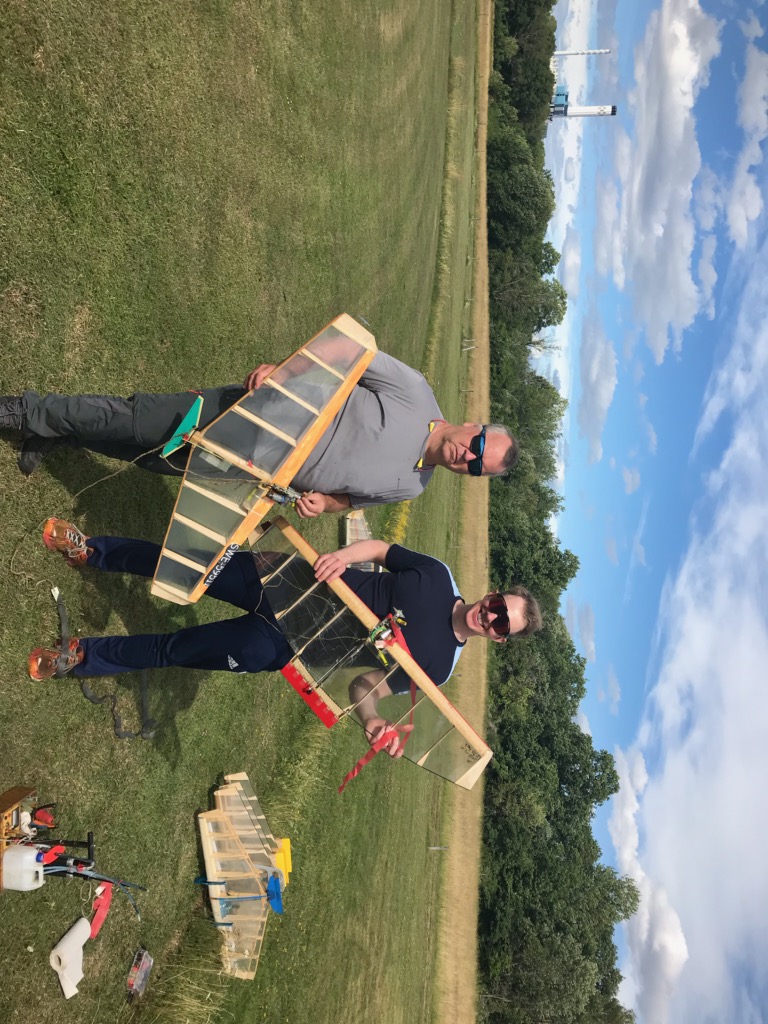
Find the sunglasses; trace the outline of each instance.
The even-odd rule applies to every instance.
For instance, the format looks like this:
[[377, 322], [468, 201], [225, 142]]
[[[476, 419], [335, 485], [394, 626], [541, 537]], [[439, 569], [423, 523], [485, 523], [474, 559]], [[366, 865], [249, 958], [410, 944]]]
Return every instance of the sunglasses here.
[[482, 474], [483, 466], [483, 459], [486, 437], [486, 426], [483, 426], [480, 433], [474, 436], [469, 443], [469, 450], [476, 457], [467, 463], [468, 471], [470, 475], [478, 477]]
[[495, 616], [489, 627], [493, 630], [496, 635], [505, 637], [509, 635], [510, 631], [510, 625], [507, 606], [504, 597], [500, 594], [496, 593], [488, 596], [487, 601], [487, 608], [489, 613]]

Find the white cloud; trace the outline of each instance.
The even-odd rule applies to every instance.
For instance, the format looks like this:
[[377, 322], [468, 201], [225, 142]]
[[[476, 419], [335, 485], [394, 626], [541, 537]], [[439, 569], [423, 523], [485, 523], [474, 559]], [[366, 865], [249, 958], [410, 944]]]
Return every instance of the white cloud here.
[[[736, 312], [730, 348], [708, 384], [697, 440], [700, 459], [706, 442], [708, 461], [716, 466], [704, 476], [704, 490], [679, 567], [664, 585], [658, 616], [659, 643], [654, 674], [635, 745], [617, 760], [623, 787], [614, 802], [610, 829], [620, 867], [637, 880], [642, 896], [640, 912], [626, 927], [629, 955], [624, 993], [638, 1009], [640, 1024], [665, 1024], [669, 1021], [766, 1021], [768, 1001], [768, 918], [768, 890], [765, 780], [768, 776], [768, 707], [764, 671], [768, 660], [768, 505], [768, 419], [765, 415], [765, 396], [768, 392], [768, 243], [756, 255]], [[722, 453], [710, 450], [727, 430]], [[723, 431], [711, 436], [722, 415]]]
[[601, 435], [617, 383], [617, 359], [613, 346], [604, 333], [595, 315], [589, 314], [585, 320], [582, 330], [582, 339], [579, 356], [580, 364], [581, 393], [577, 416], [580, 434], [589, 442], [589, 462], [595, 462], [601, 459], [603, 453]]
[[578, 621], [579, 635], [586, 660], [592, 662], [596, 661], [595, 636], [595, 616], [592, 607], [587, 603], [582, 603], [578, 608]]
[[575, 180], [577, 171], [577, 165], [575, 159], [572, 157], [567, 157], [564, 163], [563, 172], [563, 177], [566, 182], [572, 182]]
[[599, 180], [596, 192], [596, 222], [594, 238], [594, 252], [595, 266], [597, 273], [604, 277], [611, 276], [623, 286], [624, 275], [623, 270], [623, 255], [620, 234], [618, 230], [619, 220], [619, 193], [617, 183], [611, 179]]
[[572, 638], [576, 637], [577, 621], [577, 611], [576, 602], [570, 594], [567, 599], [566, 609], [564, 617], [567, 628]]
[[624, 481], [625, 489], [625, 493], [629, 495], [636, 491], [639, 488], [641, 481], [639, 470], [635, 468], [630, 468], [624, 467], [622, 470], [622, 474]]
[[644, 545], [638, 540], [633, 544], [632, 555], [633, 559], [639, 564], [644, 567], [646, 566], [646, 554]]
[[702, 307], [702, 299], [692, 274], [692, 255], [696, 241], [692, 205], [693, 184], [701, 165], [694, 114], [696, 98], [708, 82], [710, 63], [720, 50], [720, 23], [703, 12], [697, 0], [662, 0], [661, 7], [650, 15], [644, 37], [635, 52], [635, 86], [629, 98], [635, 121], [633, 139], [620, 132], [616, 145], [615, 164], [621, 188], [619, 216], [615, 225], [608, 214], [598, 211], [598, 224], [602, 230], [611, 225], [612, 239], [599, 238], [596, 249], [604, 267], [617, 244], [621, 246], [621, 260], [610, 257], [616, 287], [630, 289], [636, 318], [644, 329], [647, 342], [657, 362], [661, 362], [671, 339], [678, 348], [683, 330], [691, 324]]
[[558, 267], [558, 275], [568, 295], [570, 300], [575, 300], [578, 295], [582, 255], [582, 249], [580, 235], [573, 225], [569, 225], [562, 246], [560, 263]]
[[722, 186], [719, 180], [712, 170], [704, 165], [696, 181], [695, 198], [695, 210], [697, 219], [701, 228], [706, 231], [712, 231], [723, 209], [723, 202]]
[[753, 11], [748, 11], [748, 18], [742, 21], [739, 19], [738, 24], [744, 35], [749, 41], [753, 41], [764, 34], [764, 30], [758, 19]]
[[753, 171], [763, 160], [761, 144], [768, 136], [768, 54], [748, 43], [746, 54], [746, 71], [739, 90], [738, 99], [738, 120], [745, 133], [745, 144], [737, 160], [731, 191], [726, 203], [727, 218], [730, 237], [740, 249], [748, 243], [750, 223], [759, 217], [763, 209], [763, 202], [760, 185]]
[[630, 555], [623, 599], [624, 606], [628, 603], [631, 596], [634, 576], [638, 566], [647, 567], [646, 551], [643, 541], [650, 505], [650, 497], [646, 497], [643, 502], [638, 523], [630, 544]]
[[701, 251], [697, 270], [704, 306], [703, 310], [709, 319], [713, 319], [715, 314], [714, 289], [718, 276], [714, 266], [714, 260], [716, 249], [716, 239], [715, 234], [705, 236], [702, 242]]
[[587, 735], [592, 736], [592, 729], [586, 714], [579, 708], [574, 720], [581, 730]]
[[655, 454], [657, 450], [658, 440], [656, 431], [650, 421], [646, 421], [645, 426], [649, 451], [653, 454]]
[[620, 783], [619, 793], [613, 798], [609, 830], [616, 852], [620, 871], [630, 876], [638, 886], [641, 898], [638, 912], [625, 926], [631, 959], [629, 964], [623, 966], [626, 980], [619, 994], [622, 999], [628, 998], [639, 1010], [641, 1024], [664, 1024], [668, 1019], [667, 1007], [675, 985], [688, 958], [688, 949], [679, 917], [670, 904], [666, 889], [647, 874], [640, 861], [638, 818], [640, 811], [640, 798], [649, 780], [642, 754], [634, 750], [627, 753], [617, 750], [615, 754]]

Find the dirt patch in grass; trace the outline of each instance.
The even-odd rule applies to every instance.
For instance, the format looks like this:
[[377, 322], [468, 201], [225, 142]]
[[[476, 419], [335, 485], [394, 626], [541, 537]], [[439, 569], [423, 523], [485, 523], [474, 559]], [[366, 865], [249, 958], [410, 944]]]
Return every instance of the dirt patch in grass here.
[[21, 344], [37, 337], [40, 312], [39, 304], [30, 287], [23, 283], [13, 282], [6, 287], [0, 294], [0, 328], [3, 332], [8, 334], [12, 342]]
[[[477, 974], [477, 926], [483, 790], [481, 782], [471, 793], [453, 789], [445, 834], [444, 884], [440, 913], [437, 974], [434, 1016], [442, 1024], [466, 1024], [476, 1019]], [[489, 0], [478, 0], [476, 175], [475, 233], [474, 242], [475, 270], [472, 286], [472, 339], [467, 341], [467, 392], [466, 419], [487, 422], [490, 406], [489, 371], [488, 260], [487, 247], [485, 158], [487, 127], [487, 103], [492, 34], [492, 5]], [[464, 544], [459, 568], [461, 583], [468, 600], [488, 592], [488, 538], [489, 492], [487, 479], [463, 489], [462, 533], [472, 536], [472, 545]], [[487, 644], [468, 645], [460, 663], [462, 691], [461, 709], [472, 723], [484, 722], [487, 692]]]

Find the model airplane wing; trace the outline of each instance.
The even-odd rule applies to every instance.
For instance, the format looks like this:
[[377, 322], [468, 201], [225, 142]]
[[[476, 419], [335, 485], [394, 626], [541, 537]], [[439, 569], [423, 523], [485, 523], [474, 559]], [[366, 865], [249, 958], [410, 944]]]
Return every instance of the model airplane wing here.
[[289, 880], [292, 867], [290, 839], [276, 840], [270, 830], [246, 773], [225, 776], [226, 784], [217, 789], [214, 796], [215, 809], [197, 815], [206, 872], [204, 882], [207, 886], [215, 923], [220, 930], [222, 939], [222, 959], [225, 972], [241, 979], [251, 979], [255, 975], [270, 908], [282, 914], [282, 893]]
[[358, 382], [377, 350], [373, 335], [344, 313], [277, 367], [259, 389], [251, 391], [202, 430], [188, 435], [191, 451], [152, 584], [153, 594], [180, 604], [195, 603], [279, 497], [280, 489], [287, 488]]
[[402, 669], [412, 681], [411, 692], [383, 697], [379, 703], [379, 714], [396, 725], [413, 727], [404, 750], [404, 757], [468, 790], [473, 786], [492, 757], [490, 748], [404, 648], [396, 642], [386, 648], [390, 664], [383, 666], [380, 652], [370, 638], [371, 631], [380, 624], [376, 616], [341, 579], [318, 584], [312, 568], [319, 555], [285, 520], [278, 516], [262, 536], [254, 541], [254, 556], [271, 606], [296, 656], [281, 672], [327, 726], [332, 726], [344, 715], [360, 723], [349, 693], [351, 685], [362, 673], [384, 669], [384, 681]]

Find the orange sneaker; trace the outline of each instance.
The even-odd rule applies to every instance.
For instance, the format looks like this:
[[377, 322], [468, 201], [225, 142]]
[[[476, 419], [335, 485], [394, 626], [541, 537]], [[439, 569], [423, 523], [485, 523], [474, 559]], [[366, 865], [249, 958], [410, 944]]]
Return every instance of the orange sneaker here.
[[43, 529], [43, 542], [48, 549], [62, 554], [69, 565], [76, 566], [85, 564], [89, 553], [86, 537], [77, 527], [65, 520], [55, 517], [50, 517], [45, 523]]
[[51, 648], [37, 647], [29, 654], [27, 665], [29, 675], [33, 680], [41, 681], [53, 678], [59, 672], [66, 674], [83, 661], [84, 653], [78, 638], [70, 638], [67, 651], [62, 651], [61, 647]]

